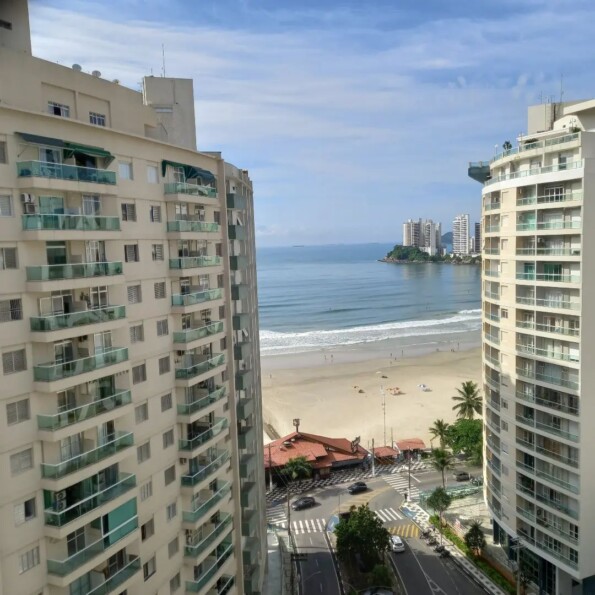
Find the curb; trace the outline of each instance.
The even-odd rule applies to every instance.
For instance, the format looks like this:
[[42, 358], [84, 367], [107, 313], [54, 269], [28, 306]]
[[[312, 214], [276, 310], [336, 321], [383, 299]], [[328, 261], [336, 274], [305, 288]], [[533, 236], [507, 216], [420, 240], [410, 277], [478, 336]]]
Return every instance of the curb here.
[[325, 531], [324, 536], [328, 546], [331, 556], [337, 577], [338, 583], [339, 588], [341, 595], [346, 595], [345, 586], [344, 588], [343, 579], [335, 550], [331, 542], [327, 531]]

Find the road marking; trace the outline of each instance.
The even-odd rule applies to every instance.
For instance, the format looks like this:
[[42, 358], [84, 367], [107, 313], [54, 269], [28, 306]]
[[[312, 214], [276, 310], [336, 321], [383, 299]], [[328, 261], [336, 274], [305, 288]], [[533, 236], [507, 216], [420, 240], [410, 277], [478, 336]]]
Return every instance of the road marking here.
[[312, 538], [309, 538], [310, 544], [313, 545], [313, 541]]
[[298, 520], [299, 526], [299, 527], [302, 533], [304, 533], [304, 530], [303, 525], [301, 519], [299, 522]]
[[315, 558], [315, 562], [317, 567], [319, 567], [319, 562], [317, 558]]
[[420, 483], [422, 482], [413, 475], [411, 475], [411, 478], [419, 483]]
[[388, 509], [400, 520], [404, 519], [403, 518], [401, 514], [400, 514], [392, 508]]

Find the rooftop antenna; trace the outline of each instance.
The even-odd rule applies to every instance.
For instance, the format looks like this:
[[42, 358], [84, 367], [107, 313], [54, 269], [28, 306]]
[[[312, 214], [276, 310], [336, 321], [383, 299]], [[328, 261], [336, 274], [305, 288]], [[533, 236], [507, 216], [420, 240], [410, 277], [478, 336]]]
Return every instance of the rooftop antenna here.
[[560, 103], [562, 103], [564, 92], [564, 86], [563, 73], [561, 73], [560, 76]]
[[165, 77], [166, 73], [165, 66], [165, 53], [164, 44], [162, 44], [162, 77], [166, 78]]

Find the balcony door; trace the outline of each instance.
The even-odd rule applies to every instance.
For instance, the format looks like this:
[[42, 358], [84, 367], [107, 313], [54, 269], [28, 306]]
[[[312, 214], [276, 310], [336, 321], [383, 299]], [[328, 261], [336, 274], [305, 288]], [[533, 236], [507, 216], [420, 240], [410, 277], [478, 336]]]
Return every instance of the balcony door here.
[[83, 435], [79, 433], [65, 438], [60, 441], [60, 449], [61, 463], [80, 455], [83, 451]]
[[101, 216], [101, 204], [100, 199], [98, 195], [83, 195], [82, 199], [83, 215], [88, 216]]
[[64, 214], [64, 197], [46, 196], [39, 196], [40, 214]]
[[74, 359], [74, 346], [71, 340], [59, 342], [54, 344], [54, 362], [57, 364], [61, 364], [75, 360]]
[[66, 242], [60, 241], [51, 241], [46, 243], [46, 253], [47, 261], [48, 265], [62, 265], [67, 263], [67, 249]]
[[104, 331], [106, 332], [96, 333], [93, 335], [94, 351], [95, 355], [101, 354], [112, 350], [113, 346], [112, 341], [111, 331]]
[[86, 258], [86, 262], [91, 263], [95, 263], [106, 262], [105, 245], [104, 241], [99, 241], [95, 240], [85, 242]]

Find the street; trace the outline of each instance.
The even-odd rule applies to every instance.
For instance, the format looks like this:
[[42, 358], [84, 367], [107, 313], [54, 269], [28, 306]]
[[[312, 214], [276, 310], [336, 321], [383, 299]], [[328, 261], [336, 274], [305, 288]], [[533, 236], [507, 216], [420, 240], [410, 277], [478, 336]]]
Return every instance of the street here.
[[[327, 522], [332, 515], [346, 511], [353, 505], [368, 504], [390, 532], [401, 536], [406, 545], [406, 552], [390, 555], [409, 595], [481, 595], [486, 593], [461, 571], [453, 559], [442, 559], [420, 538], [417, 526], [399, 509], [409, 485], [407, 474], [395, 474], [372, 479], [367, 482], [370, 489], [366, 492], [352, 496], [347, 491], [347, 484], [335, 485], [306, 492], [316, 498], [316, 505], [309, 509], [291, 512], [289, 520], [299, 553], [307, 553], [307, 560], [299, 562], [302, 590], [303, 595], [321, 593], [339, 595], [340, 591], [332, 558], [324, 533]], [[433, 471], [427, 471], [411, 477], [412, 493], [414, 497], [422, 490], [430, 490], [442, 483], [440, 473]], [[286, 506], [278, 505], [268, 510], [271, 516], [276, 515], [276, 523], [287, 527]]]

